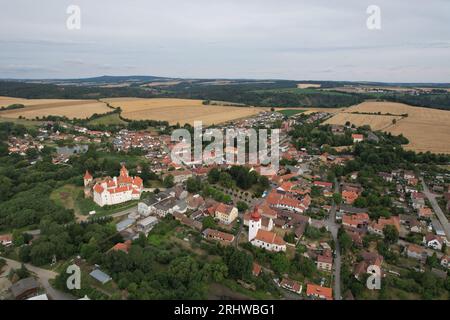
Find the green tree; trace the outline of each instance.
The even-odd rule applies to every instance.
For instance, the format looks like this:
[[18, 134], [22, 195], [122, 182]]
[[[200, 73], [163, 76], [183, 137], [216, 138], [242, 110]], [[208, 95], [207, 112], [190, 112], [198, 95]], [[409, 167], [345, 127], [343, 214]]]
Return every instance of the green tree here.
[[245, 212], [249, 208], [246, 202], [240, 201], [238, 201], [236, 205], [238, 210], [240, 211], [238, 212]]
[[163, 183], [164, 187], [169, 188], [173, 187], [174, 185], [174, 176], [170, 174], [168, 175], [163, 179]]
[[390, 244], [393, 244], [397, 242], [399, 237], [399, 233], [396, 227], [392, 225], [387, 225], [383, 228], [383, 232], [385, 240]]

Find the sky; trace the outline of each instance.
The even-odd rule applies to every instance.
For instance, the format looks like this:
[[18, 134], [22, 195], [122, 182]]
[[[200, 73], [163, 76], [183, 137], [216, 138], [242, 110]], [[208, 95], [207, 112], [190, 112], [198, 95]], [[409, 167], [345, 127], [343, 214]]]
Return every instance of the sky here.
[[[253, 0], [67, 0], [0, 0], [0, 78], [75, 78], [105, 75], [149, 75], [191, 78], [230, 78], [407, 82], [450, 82], [450, 0], [444, 0]], [[69, 17], [67, 9], [71, 4], [80, 8], [80, 29], [69, 29], [66, 24]], [[370, 30], [366, 23], [370, 15], [366, 9], [375, 4], [380, 10], [380, 29]]]

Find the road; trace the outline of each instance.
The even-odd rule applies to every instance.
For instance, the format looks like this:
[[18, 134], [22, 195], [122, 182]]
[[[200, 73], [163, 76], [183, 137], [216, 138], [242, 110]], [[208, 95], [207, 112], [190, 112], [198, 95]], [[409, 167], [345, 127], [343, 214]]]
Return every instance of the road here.
[[[333, 201], [332, 209], [331, 207], [330, 212], [328, 219], [326, 221], [328, 228], [332, 235], [335, 245], [335, 251], [336, 253], [334, 259], [334, 268], [333, 277], [334, 281], [333, 288], [334, 296], [335, 300], [341, 300], [341, 257], [339, 244], [337, 235], [340, 225], [336, 223], [336, 210], [337, 206]], [[335, 193], [339, 193], [339, 184], [337, 180], [335, 182]]]
[[430, 191], [428, 187], [422, 177], [421, 176], [421, 180], [423, 188], [423, 192], [430, 202], [441, 224], [442, 225], [447, 238], [450, 242], [450, 226], [448, 220], [445, 215], [442, 211], [436, 200], [436, 195], [431, 192]]
[[[45, 289], [49, 297], [54, 300], [73, 300], [76, 298], [71, 295], [60, 291], [55, 289], [50, 285], [49, 280], [54, 278], [59, 274], [53, 271], [36, 267], [30, 264], [25, 264], [25, 266], [31, 273], [35, 274], [43, 288]], [[6, 260], [8, 265], [10, 268], [19, 269], [21, 266], [21, 262], [2, 257], [2, 258]]]

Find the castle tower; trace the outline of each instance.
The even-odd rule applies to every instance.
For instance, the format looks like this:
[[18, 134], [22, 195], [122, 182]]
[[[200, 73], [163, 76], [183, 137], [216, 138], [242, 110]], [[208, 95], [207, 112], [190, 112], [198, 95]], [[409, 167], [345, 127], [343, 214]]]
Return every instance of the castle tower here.
[[249, 228], [248, 239], [249, 241], [253, 240], [256, 236], [258, 231], [261, 227], [261, 216], [259, 212], [259, 207], [257, 206], [255, 206], [254, 210], [251, 215], [250, 217], [249, 224]]
[[87, 169], [84, 176], [84, 186], [86, 187], [93, 181], [93, 177], [92, 176]]
[[120, 170], [120, 176], [127, 177], [128, 177], [128, 171], [126, 167], [125, 168], [125, 164], [122, 164], [122, 166]]

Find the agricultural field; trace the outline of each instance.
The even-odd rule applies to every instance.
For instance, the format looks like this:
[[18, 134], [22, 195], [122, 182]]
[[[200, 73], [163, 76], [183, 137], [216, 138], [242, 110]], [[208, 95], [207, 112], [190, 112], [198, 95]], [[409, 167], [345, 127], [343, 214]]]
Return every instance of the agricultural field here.
[[[450, 153], [450, 111], [426, 108], [416, 107], [404, 104], [391, 102], [382, 102], [368, 101], [352, 107], [338, 113], [325, 122], [331, 124], [345, 124], [346, 120], [358, 126], [363, 125], [370, 125], [373, 129], [387, 131], [397, 135], [402, 134], [411, 141], [405, 148], [419, 152]], [[380, 112], [384, 114], [390, 113], [396, 116], [364, 114], [355, 114], [351, 112], [370, 113], [375, 113]], [[407, 117], [399, 116], [406, 113]], [[396, 123], [391, 122], [395, 117]]]
[[110, 112], [111, 110], [105, 103], [94, 100], [80, 100], [58, 99], [25, 99], [6, 97], [0, 97], [0, 107], [6, 107], [12, 104], [21, 104], [25, 106], [25, 108], [6, 110], [0, 112], [0, 116], [4, 118], [18, 118], [35, 119], [36, 117], [40, 117], [52, 115], [57, 116], [65, 116], [69, 118], [88, 118], [96, 113], [99, 114]]
[[167, 121], [172, 125], [178, 123], [182, 125], [186, 123], [192, 124], [196, 121], [202, 121], [204, 125], [211, 125], [248, 117], [260, 113], [260, 112], [269, 110], [269, 108], [236, 107], [228, 106], [219, 106], [203, 105], [202, 100], [181, 99], [159, 98], [152, 99], [120, 98], [116, 99], [104, 99], [104, 101], [115, 107], [121, 107], [122, 111], [122, 117], [126, 119], [135, 120], [154, 120]]

